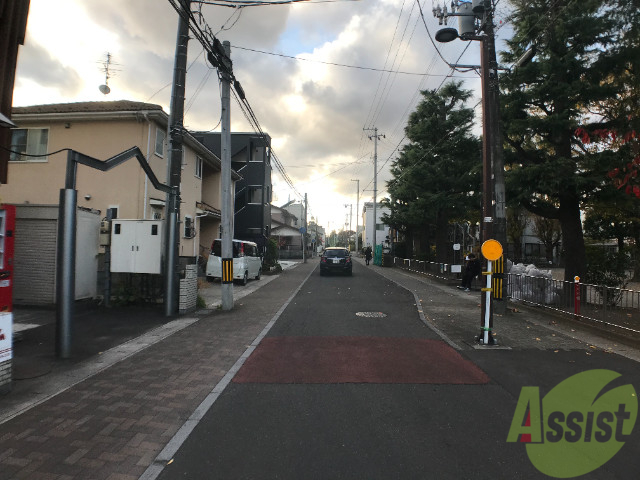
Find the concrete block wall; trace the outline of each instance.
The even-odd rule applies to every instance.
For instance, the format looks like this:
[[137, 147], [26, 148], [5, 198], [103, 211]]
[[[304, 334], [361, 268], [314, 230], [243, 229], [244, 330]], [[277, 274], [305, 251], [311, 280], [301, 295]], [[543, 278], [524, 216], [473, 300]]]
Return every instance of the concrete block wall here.
[[179, 313], [182, 314], [195, 311], [197, 303], [197, 296], [198, 292], [197, 285], [197, 265], [194, 264], [190, 265], [186, 265], [185, 268], [184, 278], [180, 278]]
[[11, 388], [12, 376], [12, 361], [11, 360], [0, 363], [0, 393], [4, 393], [8, 392]]

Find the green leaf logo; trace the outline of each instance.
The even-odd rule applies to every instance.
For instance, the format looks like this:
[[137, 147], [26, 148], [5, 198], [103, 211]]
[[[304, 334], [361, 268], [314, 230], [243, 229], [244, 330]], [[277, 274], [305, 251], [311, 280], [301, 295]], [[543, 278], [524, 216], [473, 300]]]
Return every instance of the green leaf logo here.
[[638, 411], [638, 403], [636, 393], [632, 385], [628, 384], [604, 391], [605, 387], [621, 375], [609, 370], [600, 369], [579, 373], [561, 382], [542, 399], [542, 443], [528, 443], [526, 449], [530, 460], [537, 469], [548, 476], [559, 478], [568, 478], [583, 475], [597, 469], [608, 461], [621, 449], [634, 427]]

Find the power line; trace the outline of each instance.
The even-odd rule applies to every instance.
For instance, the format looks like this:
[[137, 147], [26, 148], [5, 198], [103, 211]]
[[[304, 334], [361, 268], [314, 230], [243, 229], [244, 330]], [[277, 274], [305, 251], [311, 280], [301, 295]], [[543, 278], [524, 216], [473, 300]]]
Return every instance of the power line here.
[[256, 6], [266, 6], [283, 5], [303, 2], [308, 3], [308, 0], [278, 0], [274, 1], [246, 0], [196, 0], [196, 3], [203, 5], [222, 6], [232, 8], [240, 8]]
[[233, 8], [240, 8], [258, 6], [274, 6], [291, 4], [296, 3], [314, 4], [323, 3], [338, 3], [355, 2], [361, 0], [278, 0], [274, 1], [246, 0], [195, 0], [194, 3], [198, 3], [202, 5], [206, 5], [219, 6]]
[[415, 0], [418, 5], [420, 11], [420, 15], [422, 19], [429, 38], [434, 48], [441, 59], [450, 67], [451, 67], [451, 65], [444, 57], [441, 53], [434, 41], [427, 25], [422, 8], [422, 7], [419, 2], [419, 0]]
[[[402, 4], [395, 27], [392, 39], [388, 49], [387, 54], [383, 66], [385, 68], [391, 53], [396, 35], [400, 22], [404, 8], [405, 3], [404, 0]], [[383, 75], [380, 75], [374, 96], [373, 100], [363, 126], [365, 129], [369, 123], [369, 117], [374, 109], [375, 101], [377, 97], [380, 86], [382, 82]]]
[[[376, 124], [390, 94], [398, 74], [395, 70], [393, 75], [388, 75], [385, 82], [385, 86], [376, 111], [374, 112], [374, 116], [371, 121], [370, 125]], [[409, 13], [398, 48], [395, 54], [392, 66], [395, 65], [402, 48], [402, 43], [405, 37], [415, 6], [414, 5]], [[402, 55], [397, 64], [399, 69], [405, 57], [417, 26], [417, 20], [415, 22], [409, 38], [405, 45]]]
[[[327, 65], [361, 70], [405, 75], [420, 76], [429, 76], [440, 77], [445, 75], [433, 75], [423, 72], [412, 72], [377, 68], [353, 65], [324, 61], [301, 57], [299, 57], [283, 54], [244, 47], [236, 45], [232, 45], [234, 49], [249, 51], [257, 53], [285, 58], [298, 61], [302, 61]], [[469, 78], [461, 76], [460, 78]]]
[[360, 157], [360, 158], [352, 162], [350, 162], [343, 166], [327, 174], [317, 178], [308, 182], [303, 183], [302, 185], [308, 185], [330, 176], [342, 170], [351, 166], [364, 164], [369, 162], [363, 162], [359, 161], [364, 157]]
[[[233, 72], [231, 59], [227, 56], [222, 45], [202, 16], [201, 10], [197, 12], [199, 20], [190, 9], [186, 8], [182, 0], [168, 0], [180, 16], [188, 23], [190, 31], [207, 52], [207, 59], [212, 66], [217, 69], [219, 78], [224, 73], [228, 75], [233, 86], [232, 92], [245, 117], [256, 132], [266, 141], [267, 135], [262, 129], [259, 121], [246, 97], [245, 93]], [[284, 179], [295, 194], [302, 198], [302, 195], [298, 192], [279, 159], [273, 149], [271, 149], [272, 161]], [[285, 4], [294, 2], [281, 2]]]

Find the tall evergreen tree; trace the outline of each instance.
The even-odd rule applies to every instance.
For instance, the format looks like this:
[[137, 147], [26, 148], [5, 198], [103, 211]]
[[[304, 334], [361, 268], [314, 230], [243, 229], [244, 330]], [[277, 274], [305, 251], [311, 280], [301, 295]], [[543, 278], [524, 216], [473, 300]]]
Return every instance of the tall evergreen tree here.
[[586, 208], [584, 226], [586, 235], [594, 240], [601, 240], [616, 239], [619, 252], [628, 251], [631, 255], [634, 281], [640, 280], [640, 201], [634, 196], [625, 195], [622, 191], [610, 189], [608, 196], [600, 195], [597, 201], [593, 202]]
[[471, 134], [474, 117], [473, 109], [466, 107], [466, 103], [471, 96], [471, 92], [462, 89], [462, 82], [452, 82], [445, 85], [439, 90], [427, 90], [422, 92], [423, 98], [417, 108], [410, 116], [405, 131], [409, 143], [404, 146], [390, 169], [394, 178], [386, 185], [390, 196], [385, 201], [391, 212], [384, 221], [402, 230], [410, 237], [414, 236], [424, 240], [421, 253], [425, 253], [435, 239], [437, 261], [445, 261], [448, 248], [447, 243], [448, 224], [452, 220], [464, 218], [471, 207], [479, 217], [482, 166], [480, 141]]
[[640, 168], [640, 0], [617, 0], [617, 7], [611, 10], [613, 17], [619, 26], [616, 39], [607, 57], [611, 74], [604, 81], [616, 87], [616, 95], [606, 98], [593, 111], [601, 117], [602, 125], [597, 125], [597, 129], [585, 127], [580, 129], [584, 139], [593, 143], [592, 148], [598, 151], [607, 150], [616, 152], [612, 159], [612, 169], [609, 174], [615, 186], [628, 194], [633, 194], [636, 198], [640, 198], [640, 180], [638, 176]]
[[505, 141], [505, 163], [507, 167], [507, 187], [510, 198], [516, 199], [531, 212], [549, 219], [558, 219], [561, 223], [565, 266], [565, 280], [577, 275], [583, 277], [586, 272], [585, 250], [581, 218], [581, 209], [590, 195], [606, 186], [612, 159], [611, 152], [589, 148], [576, 132], [579, 127], [590, 129], [601, 128], [606, 120], [598, 112], [599, 108], [620, 92], [620, 84], [609, 80], [623, 71], [625, 65], [611, 61], [624, 53], [619, 50], [625, 20], [619, 14], [617, 0], [510, 0], [515, 10], [512, 19], [515, 34], [508, 43], [508, 51], [503, 54], [503, 62], [512, 64], [533, 44], [538, 50], [534, 61], [501, 77], [502, 122]]

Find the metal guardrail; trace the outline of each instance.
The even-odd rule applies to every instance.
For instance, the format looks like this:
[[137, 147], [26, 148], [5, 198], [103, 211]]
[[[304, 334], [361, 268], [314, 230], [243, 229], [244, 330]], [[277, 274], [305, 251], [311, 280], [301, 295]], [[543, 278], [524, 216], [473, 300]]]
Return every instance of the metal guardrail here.
[[[556, 280], [544, 277], [538, 277], [516, 274], [506, 274], [508, 297], [512, 300], [553, 310], [562, 314], [572, 315], [576, 319], [630, 337], [640, 340], [640, 291]], [[428, 275], [446, 281], [457, 280], [461, 275], [457, 272], [452, 272], [450, 264], [423, 261], [394, 257], [393, 266], [407, 270]]]

